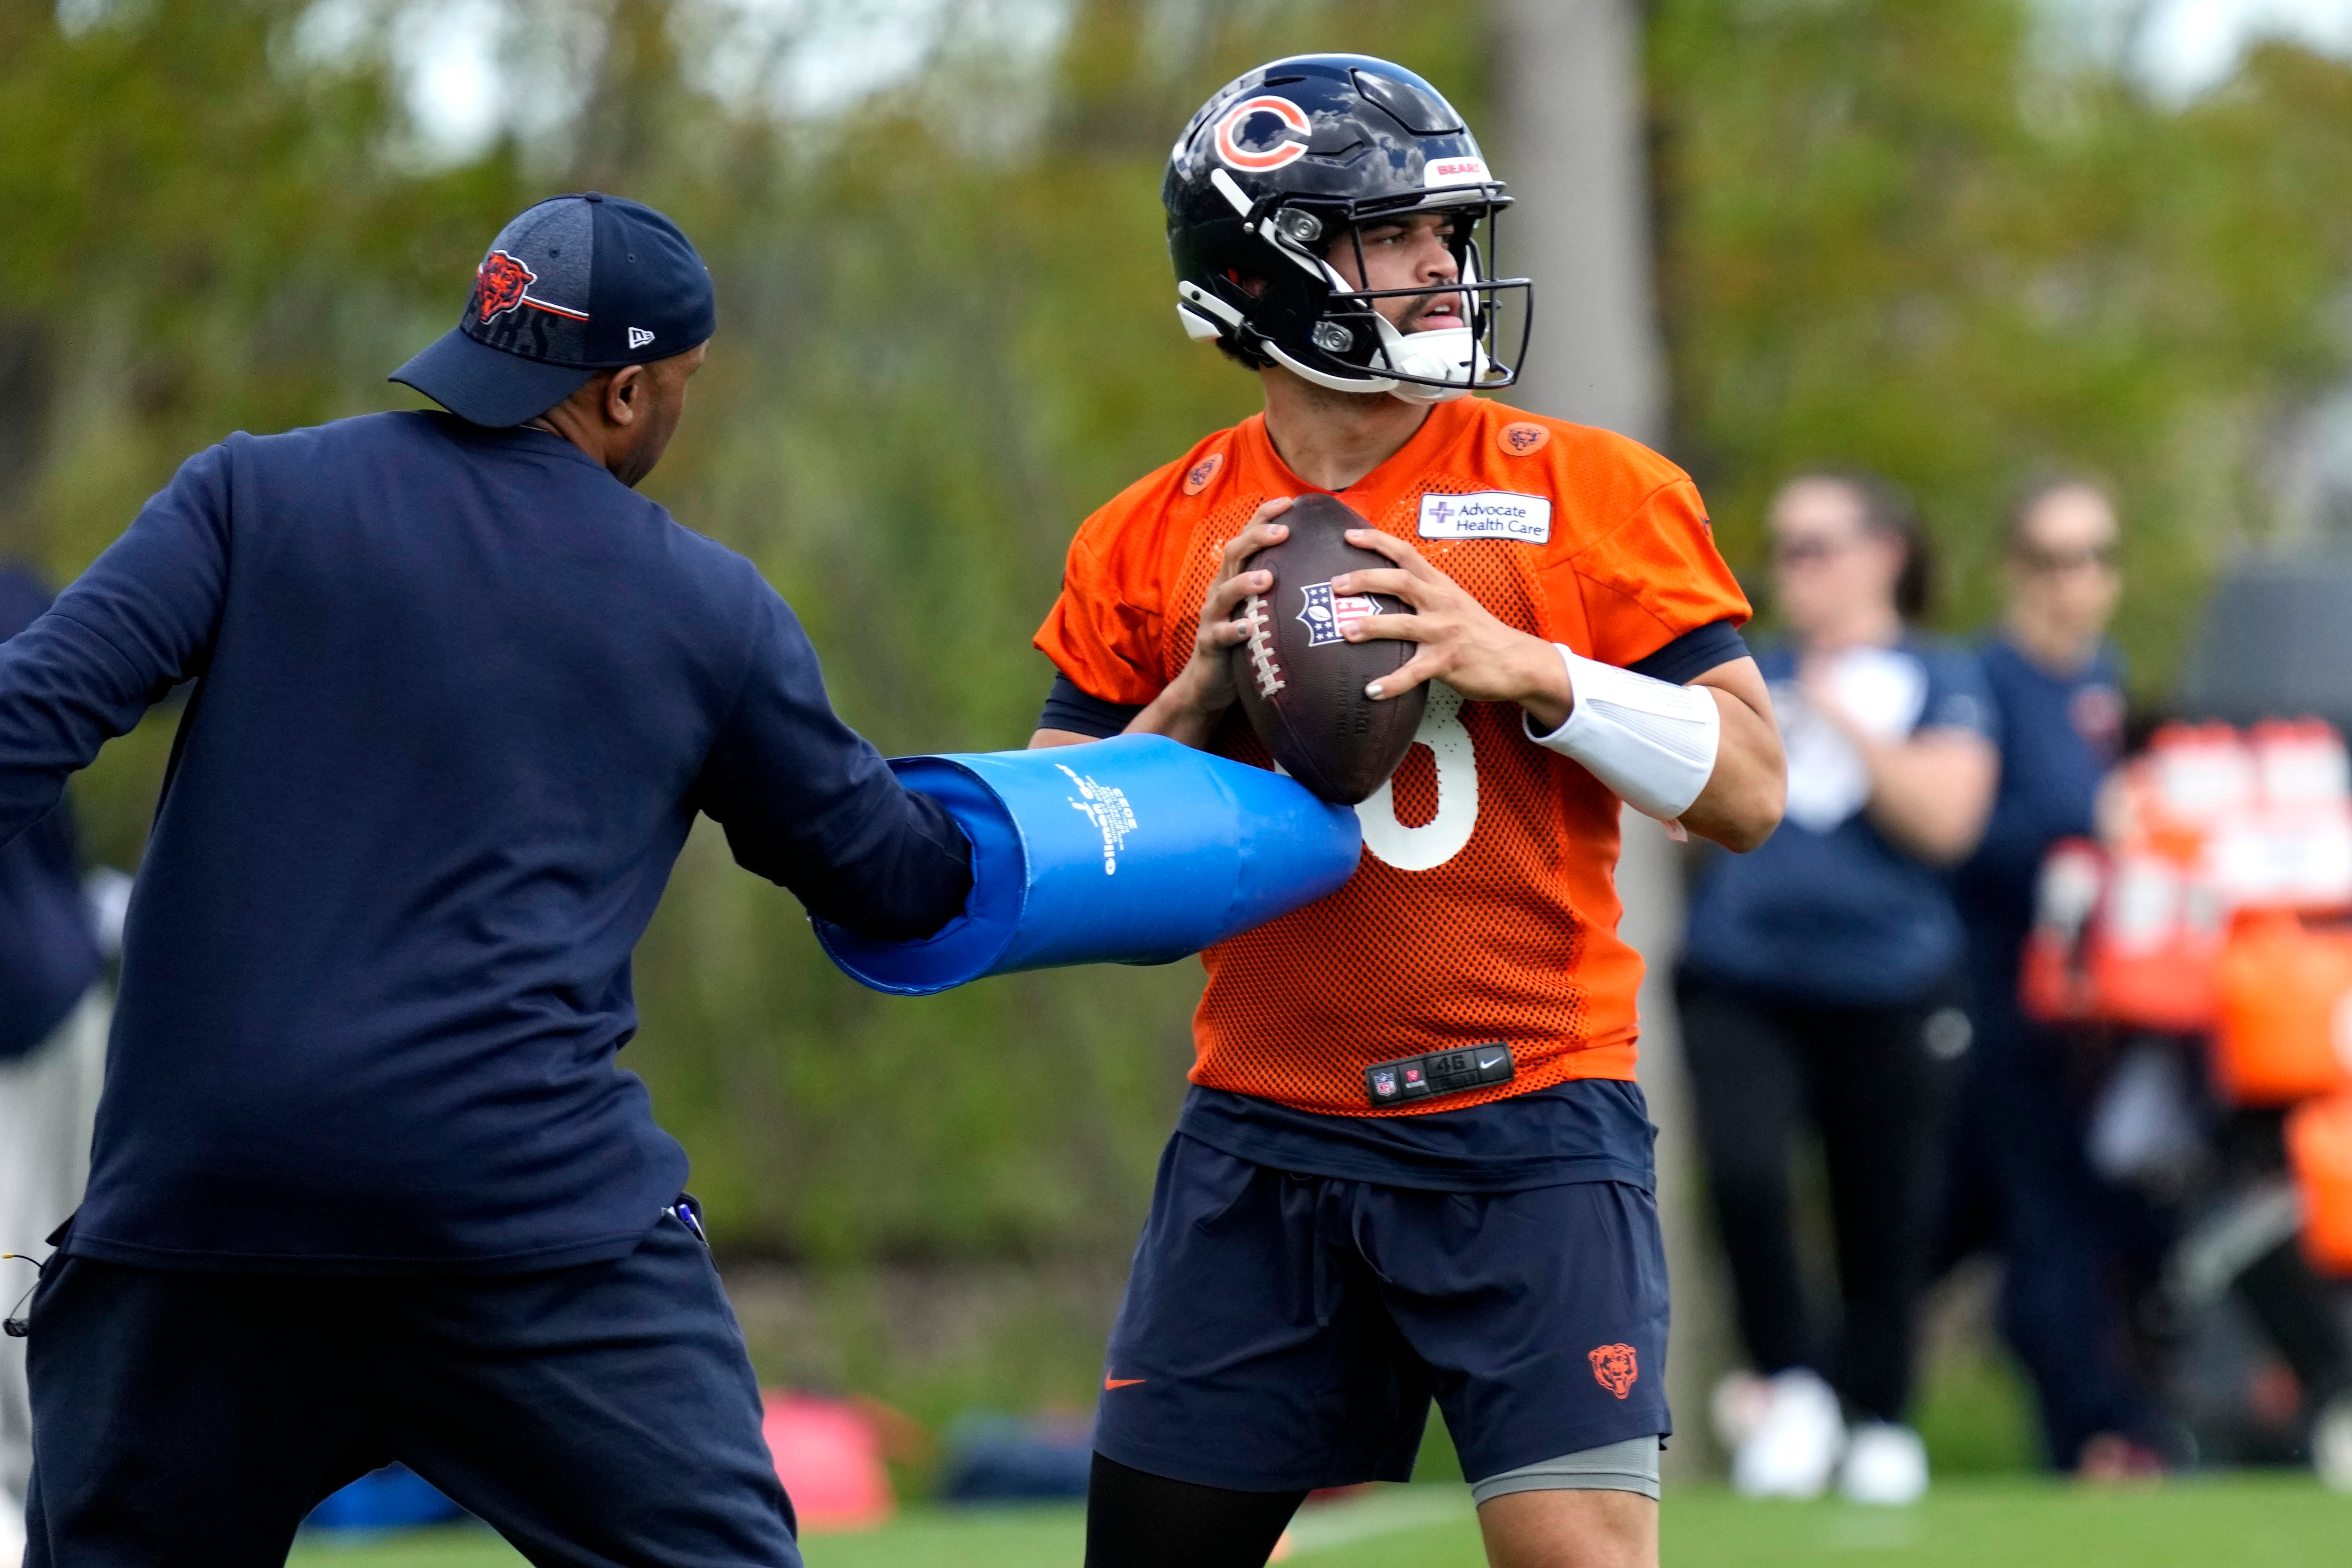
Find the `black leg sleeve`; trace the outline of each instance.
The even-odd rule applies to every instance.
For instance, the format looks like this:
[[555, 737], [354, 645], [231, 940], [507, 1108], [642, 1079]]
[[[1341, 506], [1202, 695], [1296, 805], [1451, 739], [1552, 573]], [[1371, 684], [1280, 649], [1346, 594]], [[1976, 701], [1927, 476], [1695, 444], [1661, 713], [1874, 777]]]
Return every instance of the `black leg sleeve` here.
[[1087, 1506], [1086, 1568], [1263, 1568], [1305, 1495], [1306, 1491], [1253, 1492], [1214, 1488], [1152, 1475], [1118, 1463], [1098, 1453], [1093, 1456]]

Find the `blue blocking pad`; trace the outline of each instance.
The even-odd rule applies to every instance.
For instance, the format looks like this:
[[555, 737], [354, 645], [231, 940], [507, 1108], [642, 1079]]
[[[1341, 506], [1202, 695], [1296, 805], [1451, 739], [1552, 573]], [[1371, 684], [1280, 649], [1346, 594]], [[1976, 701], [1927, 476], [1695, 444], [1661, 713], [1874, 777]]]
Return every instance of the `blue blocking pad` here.
[[901, 780], [943, 803], [971, 841], [974, 884], [964, 913], [931, 938], [918, 942], [873, 942], [821, 919], [813, 923], [827, 954], [850, 977], [877, 990], [903, 995], [932, 994], [986, 976], [1100, 962], [1158, 964], [1181, 958], [1323, 897], [1347, 882], [1360, 859], [1360, 826], [1352, 810], [1323, 801], [1289, 779], [1153, 736], [1133, 736], [1072, 747], [1012, 752], [912, 757], [890, 762]]

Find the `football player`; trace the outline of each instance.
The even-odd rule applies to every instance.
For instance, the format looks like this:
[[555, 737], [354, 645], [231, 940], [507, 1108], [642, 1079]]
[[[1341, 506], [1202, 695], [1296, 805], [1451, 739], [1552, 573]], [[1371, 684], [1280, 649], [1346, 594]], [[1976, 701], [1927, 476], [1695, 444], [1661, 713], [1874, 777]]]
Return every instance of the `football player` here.
[[1262, 1564], [1308, 1489], [1408, 1477], [1433, 1395], [1472, 1480], [1490, 1562], [1512, 1567], [1654, 1564], [1667, 1301], [1647, 1115], [1634, 1076], [1639, 956], [1616, 935], [1620, 801], [1738, 851], [1761, 841], [1780, 818], [1783, 767], [1765, 686], [1737, 631], [1748, 613], [1687, 476], [1634, 442], [1474, 397], [1516, 377], [1498, 343], [1497, 302], [1528, 284], [1484, 276], [1504, 193], [1458, 114], [1417, 75], [1370, 57], [1316, 55], [1275, 61], [1218, 91], [1178, 139], [1162, 187], [1183, 326], [1259, 374], [1265, 409], [1129, 488], [1083, 524], [1069, 551], [1064, 591], [1035, 640], [1060, 671], [1033, 745], [1153, 732], [1264, 765], [1226, 672], [1243, 599], [1299, 592], [1241, 563], [1285, 534], [1280, 514], [1298, 494], [1333, 493], [1374, 525], [1349, 538], [1391, 562], [1333, 580], [1338, 594], [1393, 594], [1415, 612], [1362, 619], [1347, 634], [1420, 644], [1375, 698], [1435, 681], [1416, 743], [1391, 783], [1361, 805], [1365, 857], [1342, 891], [1207, 952], [1190, 1097], [1168, 1148], [1108, 1356], [1088, 1512], [1090, 1568]]

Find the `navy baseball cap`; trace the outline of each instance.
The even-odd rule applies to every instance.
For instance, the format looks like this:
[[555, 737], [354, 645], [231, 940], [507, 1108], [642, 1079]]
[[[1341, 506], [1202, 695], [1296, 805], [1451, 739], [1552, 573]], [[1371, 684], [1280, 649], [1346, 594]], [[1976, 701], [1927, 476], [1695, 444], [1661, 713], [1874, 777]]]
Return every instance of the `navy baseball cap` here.
[[459, 324], [387, 378], [415, 388], [473, 423], [494, 428], [518, 425], [548, 411], [603, 369], [662, 360], [690, 350], [712, 336], [716, 323], [713, 287], [707, 267], [685, 235], [668, 217], [642, 204], [593, 192], [551, 198], [526, 210], [502, 228], [478, 268], [475, 284]]

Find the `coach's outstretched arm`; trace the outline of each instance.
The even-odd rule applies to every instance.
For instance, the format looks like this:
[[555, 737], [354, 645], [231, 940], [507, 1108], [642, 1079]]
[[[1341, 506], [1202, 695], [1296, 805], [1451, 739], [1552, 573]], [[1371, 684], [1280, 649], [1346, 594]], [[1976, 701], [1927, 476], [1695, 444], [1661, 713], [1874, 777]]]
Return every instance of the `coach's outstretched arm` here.
[[762, 585], [752, 667], [704, 768], [696, 804], [723, 826], [737, 863], [793, 891], [813, 914], [877, 941], [929, 937], [963, 910], [971, 884], [969, 841], [938, 801], [903, 787], [874, 747], [840, 719], [830, 706], [815, 652], [789, 605]]

